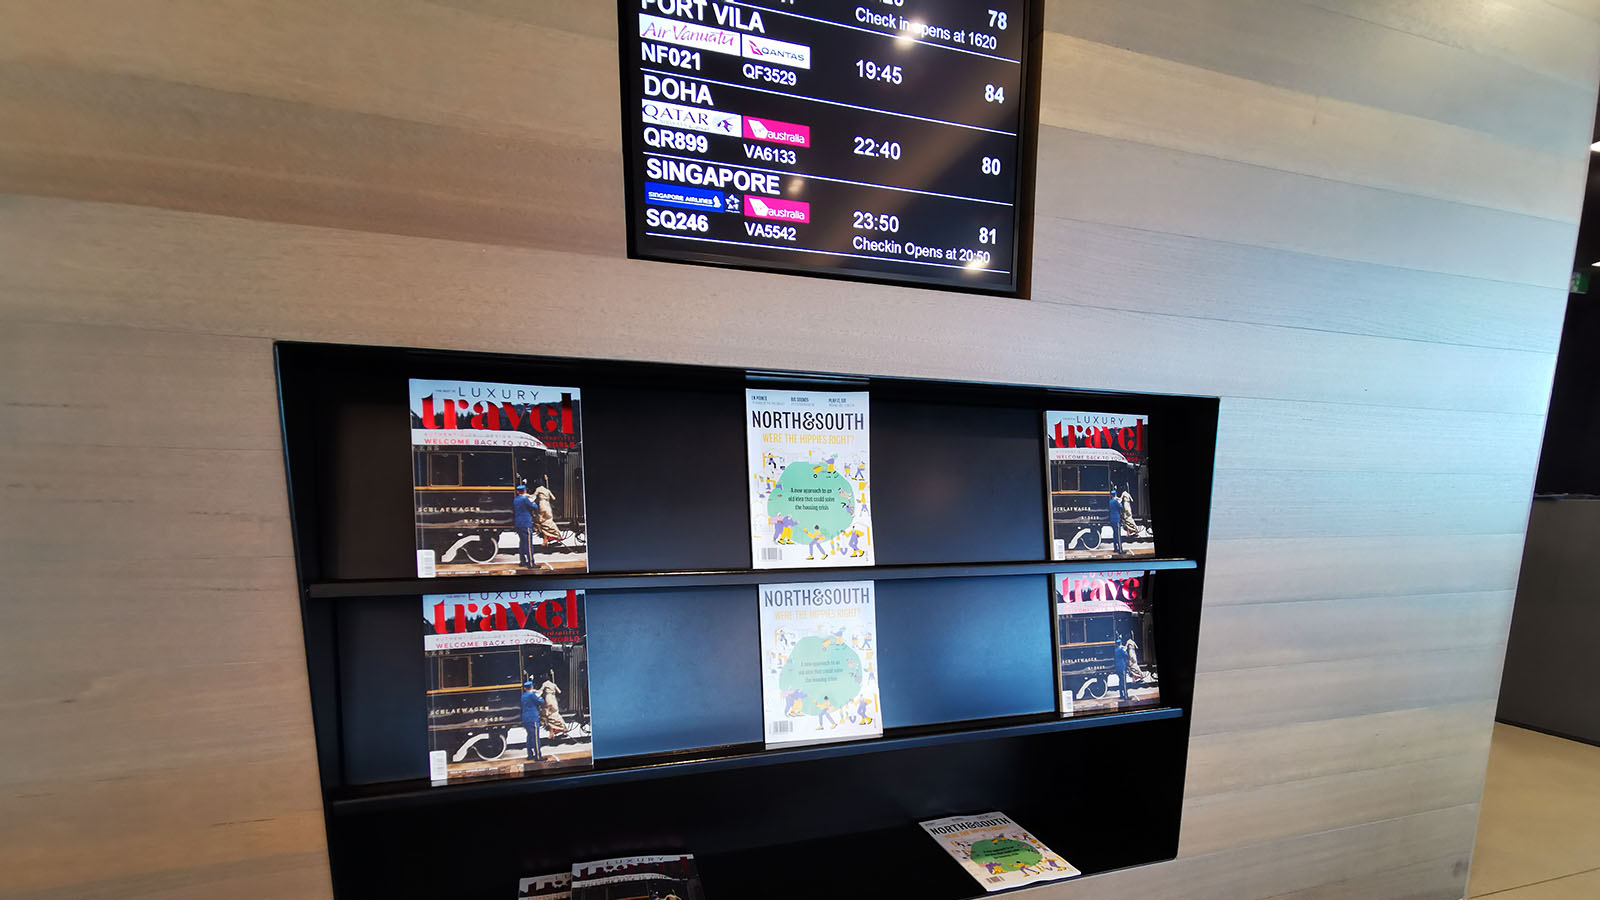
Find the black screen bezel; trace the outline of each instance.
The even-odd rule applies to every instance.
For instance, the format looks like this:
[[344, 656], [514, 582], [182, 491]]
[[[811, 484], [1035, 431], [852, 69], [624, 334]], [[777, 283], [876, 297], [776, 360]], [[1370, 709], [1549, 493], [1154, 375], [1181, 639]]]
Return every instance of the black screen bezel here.
[[622, 143], [627, 258], [752, 271], [1027, 299], [1030, 293], [1037, 152], [1043, 25], [1043, 0], [1022, 0], [1026, 33], [1023, 44], [1020, 117], [1018, 133], [1010, 285], [989, 286], [957, 282], [948, 277], [922, 276], [747, 259], [738, 255], [701, 251], [670, 252], [641, 250], [638, 244], [639, 226], [636, 199], [639, 189], [634, 173], [634, 159], [641, 152], [632, 113], [637, 107], [639, 98], [629, 96], [633, 60], [629, 54], [633, 19], [638, 13], [633, 0], [618, 0], [618, 45], [619, 103]]

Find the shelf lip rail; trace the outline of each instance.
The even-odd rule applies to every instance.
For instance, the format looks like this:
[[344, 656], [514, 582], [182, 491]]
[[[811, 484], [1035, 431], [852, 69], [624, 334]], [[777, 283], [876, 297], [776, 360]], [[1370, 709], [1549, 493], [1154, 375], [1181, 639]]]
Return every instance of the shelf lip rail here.
[[934, 726], [912, 726], [901, 729], [905, 735], [773, 750], [739, 750], [725, 755], [685, 759], [674, 755], [598, 759], [598, 768], [565, 775], [530, 776], [434, 786], [421, 779], [330, 791], [327, 798], [330, 810], [337, 815], [372, 813], [398, 808], [442, 804], [640, 781], [677, 776], [845, 757], [949, 744], [1182, 718], [1184, 710], [1178, 707], [1159, 707], [1150, 709], [1066, 718], [1049, 712], [998, 721], [1009, 723], [986, 727]]
[[320, 599], [419, 595], [433, 593], [479, 593], [579, 589], [676, 588], [862, 580], [878, 581], [908, 579], [1196, 569], [1198, 563], [1194, 559], [1152, 558], [1144, 559], [1088, 560], [1035, 562], [937, 564], [815, 569], [690, 571], [558, 574], [526, 576], [487, 575], [425, 579], [380, 579], [312, 582], [307, 589], [309, 597]]

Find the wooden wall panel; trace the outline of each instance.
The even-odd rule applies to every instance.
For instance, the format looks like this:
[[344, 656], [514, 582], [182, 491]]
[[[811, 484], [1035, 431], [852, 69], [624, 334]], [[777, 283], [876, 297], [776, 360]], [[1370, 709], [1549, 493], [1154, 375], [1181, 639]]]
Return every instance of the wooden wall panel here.
[[1212, 900], [1438, 900], [1460, 897], [1562, 310], [1600, 63], [1600, 7], [1590, 0], [1461, 4], [1438, 0], [1048, 1], [1033, 300], [1010, 300], [623, 260], [614, 10], [603, 2], [211, 0], [30, 0], [10, 6], [0, 45], [0, 429], [0, 565], [10, 592], [0, 671], [0, 897], [326, 897], [328, 889], [272, 378], [270, 341], [281, 338], [786, 367], [1222, 395], [1223, 401], [1182, 852], [1178, 861], [1035, 891], [1038, 897]]
[[[1212, 0], [1171, 0], [1158, 4], [1136, 4], [1107, 0], [1050, 0], [1050, 28], [1064, 33], [1274, 85], [1475, 129], [1532, 147], [1560, 150], [1589, 139], [1588, 127], [1574, 111], [1592, 105], [1593, 83], [1579, 84], [1551, 78], [1486, 55], [1381, 24], [1341, 14], [1300, 0], [1245, 0], [1223, 3]], [[1538, 35], [1555, 28], [1589, 35], [1592, 53], [1594, 31], [1582, 23], [1523, 16], [1507, 27]], [[1470, 4], [1440, 4], [1427, 18], [1454, 23], [1473, 15]]]
[[[1352, 335], [1306, 327], [1277, 327], [1182, 315], [1171, 308], [1148, 312], [1073, 305], [1055, 294], [1062, 282], [1040, 287], [1031, 303], [977, 296], [940, 307], [941, 323], [961, 338], [933, 353], [927, 339], [907, 340], [906, 324], [927, 315], [927, 293], [875, 285], [819, 293], [812, 280], [618, 259], [605, 267], [627, 290], [591, 277], [599, 260], [588, 255], [177, 215], [165, 212], [17, 198], [0, 222], [0, 237], [17, 249], [18, 261], [0, 272], [14, 312], [29, 320], [171, 328], [169, 304], [182, 297], [185, 327], [267, 337], [415, 344], [511, 351], [766, 366], [781, 358], [796, 367], [1160, 391], [1182, 382], [1189, 393], [1527, 414], [1547, 397], [1555, 352]], [[801, 344], [787, 337], [827, 317], [857, 322], [857, 331]], [[1135, 336], [1147, 346], [1163, 347], [1131, 364], [1127, 345]], [[539, 310], [538, 332], [505, 326], [527, 315], [530, 305]], [[441, 317], [439, 297], [471, 296], [474, 301]], [[1078, 334], [1107, 334], [1108, 341], [1073, 340], [1067, 354], [1059, 341]], [[1042, 266], [1035, 280], [1052, 277]]]
[[1600, 78], [1593, 52], [1592, 32], [1583, 20], [1547, 0], [1501, 0], [1463, 5], [1450, 0], [1309, 0], [1314, 6], [1406, 32], [1466, 50], [1491, 56], [1523, 68], [1587, 88]]
[[[1566, 221], [1577, 221], [1581, 200], [1560, 187], [1587, 166], [1574, 156], [1522, 147], [1470, 129], [1283, 88], [1268, 87], [1254, 81], [1050, 31], [1044, 46], [1045, 62], [1054, 75], [1044, 86], [1040, 114], [1042, 123], [1081, 132], [1286, 169], [1298, 173]], [[1246, 144], [1237, 139], [1241, 132], [1252, 136]]]

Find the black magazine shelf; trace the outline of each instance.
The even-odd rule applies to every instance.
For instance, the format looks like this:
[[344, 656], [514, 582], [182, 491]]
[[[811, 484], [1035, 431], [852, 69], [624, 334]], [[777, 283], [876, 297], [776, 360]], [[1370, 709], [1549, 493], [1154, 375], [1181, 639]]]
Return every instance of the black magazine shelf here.
[[[914, 896], [954, 900], [984, 893], [915, 823], [935, 816], [1003, 810], [1089, 875], [1176, 856], [1189, 732], [1217, 419], [1216, 398], [1076, 391], [1041, 387], [283, 342], [276, 348], [309, 677], [335, 891], [338, 896], [508, 898], [518, 877], [562, 869], [577, 860], [656, 852], [694, 852], [710, 899]], [[415, 579], [406, 380], [411, 377], [576, 385], [582, 389], [589, 573], [520, 577]], [[570, 589], [588, 592], [594, 769], [433, 787], [427, 781], [424, 677], [417, 611], [422, 593]], [[746, 525], [744, 387], [774, 384], [871, 392], [877, 566], [828, 570], [752, 571]], [[883, 738], [763, 750], [755, 589], [762, 582], [876, 580], [883, 659]], [[1048, 562], [1042, 414], [1047, 408], [1148, 414], [1151, 498], [1160, 559]], [[1057, 714], [1050, 573], [1151, 570], [1162, 706], [1066, 718]]]

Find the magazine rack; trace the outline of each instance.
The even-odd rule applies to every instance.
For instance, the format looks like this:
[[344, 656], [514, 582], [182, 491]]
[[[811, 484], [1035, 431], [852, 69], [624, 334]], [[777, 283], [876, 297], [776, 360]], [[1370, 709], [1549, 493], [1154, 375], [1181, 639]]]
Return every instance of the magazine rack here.
[[[564, 869], [574, 861], [660, 851], [695, 853], [711, 900], [912, 896], [947, 900], [984, 895], [980, 887], [916, 826], [921, 819], [1002, 809], [1086, 874], [1173, 858], [1177, 852], [1205, 559], [1218, 405], [1216, 398], [1086, 392], [1040, 387], [280, 342], [276, 350], [310, 685], [335, 892], [340, 898], [506, 898], [519, 877]], [[407, 378], [570, 384], [582, 388], [589, 574], [415, 579]], [[417, 614], [424, 592], [587, 589], [594, 770], [435, 787], [427, 781], [424, 666]], [[871, 391], [876, 567], [788, 572], [752, 571], [746, 523], [744, 387], [771, 384]], [[854, 578], [876, 580], [885, 734], [876, 740], [763, 750], [756, 584]], [[1151, 498], [1160, 558], [1134, 561], [1048, 562], [1042, 414], [1047, 408], [1148, 414]], [[1066, 719], [1057, 714], [1050, 572], [1151, 570], [1163, 707]]]

